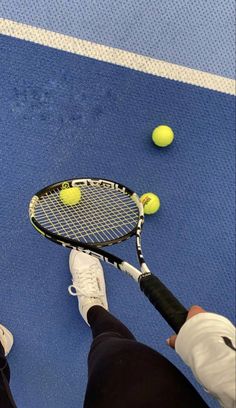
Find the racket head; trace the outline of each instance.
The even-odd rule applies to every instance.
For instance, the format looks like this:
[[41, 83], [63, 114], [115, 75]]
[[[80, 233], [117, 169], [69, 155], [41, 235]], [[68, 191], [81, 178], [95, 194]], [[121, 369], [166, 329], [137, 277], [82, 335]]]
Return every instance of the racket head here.
[[[32, 198], [29, 205], [29, 216], [32, 224], [39, 233], [52, 240], [67, 247], [89, 248], [93, 247], [100, 248], [112, 245], [124, 241], [136, 234], [140, 235], [144, 220], [143, 207], [137, 194], [127, 187], [121, 184], [110, 180], [94, 178], [81, 178], [61, 181], [50, 185], [37, 192]], [[81, 198], [77, 204], [73, 205], [67, 205], [62, 202], [60, 196], [60, 192], [64, 189], [79, 187], [81, 192]]]

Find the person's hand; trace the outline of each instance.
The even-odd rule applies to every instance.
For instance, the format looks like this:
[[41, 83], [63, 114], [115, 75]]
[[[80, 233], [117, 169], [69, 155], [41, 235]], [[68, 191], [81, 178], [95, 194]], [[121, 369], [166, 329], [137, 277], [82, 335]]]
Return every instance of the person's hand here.
[[[201, 313], [205, 313], [206, 311], [202, 308], [199, 306], [192, 306], [189, 311], [188, 313], [187, 320], [188, 320], [197, 314]], [[172, 348], [174, 349], [175, 348], [175, 344], [177, 337], [177, 335], [172, 335], [167, 341], [168, 345]]]

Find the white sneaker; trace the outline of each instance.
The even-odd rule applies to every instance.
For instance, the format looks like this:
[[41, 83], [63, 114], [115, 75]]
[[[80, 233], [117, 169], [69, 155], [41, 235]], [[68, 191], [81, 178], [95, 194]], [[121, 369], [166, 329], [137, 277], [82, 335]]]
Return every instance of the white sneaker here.
[[2, 325], [0, 323], [0, 341], [3, 347], [5, 352], [5, 356], [7, 356], [11, 350], [11, 349], [13, 345], [13, 336], [9, 330]]
[[107, 310], [108, 310], [108, 307], [103, 269], [99, 260], [87, 254], [77, 250], [72, 249], [70, 253], [69, 261], [69, 265], [73, 283], [68, 289], [70, 294], [78, 297], [79, 310], [83, 318], [88, 325], [87, 316], [87, 312], [91, 307], [96, 305], [101, 306]]

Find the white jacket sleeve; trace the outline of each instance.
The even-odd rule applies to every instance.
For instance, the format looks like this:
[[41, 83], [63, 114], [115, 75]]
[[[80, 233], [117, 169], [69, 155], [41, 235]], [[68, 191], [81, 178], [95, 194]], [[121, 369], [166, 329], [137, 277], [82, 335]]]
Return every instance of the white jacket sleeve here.
[[212, 313], [199, 313], [187, 321], [183, 326], [178, 334], [175, 346], [176, 351], [184, 361], [192, 370], [195, 377], [204, 387], [207, 391], [217, 398], [222, 406], [226, 408], [231, 408], [236, 407], [235, 399], [236, 389], [235, 380], [236, 360], [235, 337], [235, 329], [231, 322], [225, 317]]

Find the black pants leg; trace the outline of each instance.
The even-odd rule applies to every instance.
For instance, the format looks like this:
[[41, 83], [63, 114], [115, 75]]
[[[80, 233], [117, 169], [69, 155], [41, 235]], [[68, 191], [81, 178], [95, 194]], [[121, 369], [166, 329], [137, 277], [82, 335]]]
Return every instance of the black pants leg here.
[[194, 408], [207, 408], [206, 404], [191, 384], [178, 369], [158, 352], [136, 341], [134, 337], [124, 325], [103, 308], [99, 306], [93, 306], [88, 313], [88, 321], [91, 327], [93, 335], [93, 341], [88, 359], [88, 382], [84, 404], [84, 408]]
[[10, 375], [10, 370], [6, 360], [4, 350], [0, 342], [0, 408], [16, 408], [16, 406], [13, 400], [11, 392], [9, 387]]

